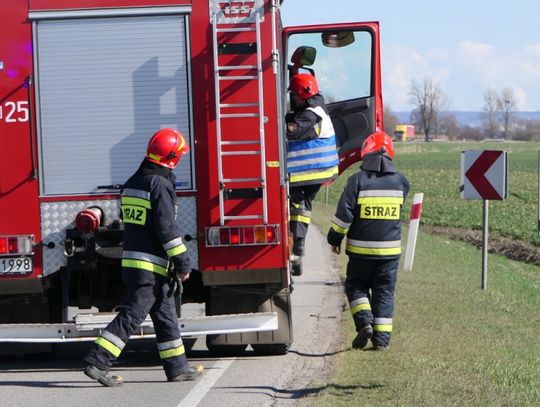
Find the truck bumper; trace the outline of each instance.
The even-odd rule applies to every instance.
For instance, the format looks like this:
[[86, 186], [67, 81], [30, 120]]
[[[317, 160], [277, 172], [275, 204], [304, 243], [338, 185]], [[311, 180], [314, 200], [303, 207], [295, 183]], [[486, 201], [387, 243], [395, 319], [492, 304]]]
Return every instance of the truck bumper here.
[[33, 279], [18, 279], [0, 280], [0, 295], [11, 295], [30, 294], [43, 293], [44, 289], [43, 284], [41, 279], [31, 278]]

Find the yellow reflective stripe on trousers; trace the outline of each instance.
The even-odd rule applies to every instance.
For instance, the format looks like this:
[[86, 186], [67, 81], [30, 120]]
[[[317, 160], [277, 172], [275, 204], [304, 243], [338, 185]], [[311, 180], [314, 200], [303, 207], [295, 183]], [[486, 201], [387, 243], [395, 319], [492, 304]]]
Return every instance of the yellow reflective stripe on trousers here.
[[179, 356], [185, 353], [185, 349], [184, 345], [181, 346], [176, 348], [160, 351], [159, 352], [160, 358], [163, 359]]
[[122, 259], [122, 267], [128, 267], [146, 270], [163, 276], [168, 277], [168, 273], [167, 268], [157, 265], [153, 263], [141, 260], [126, 259]]
[[95, 342], [95, 343], [103, 348], [109, 352], [116, 357], [120, 355], [122, 350], [112, 343], [106, 339], [102, 337], [98, 337]]
[[378, 324], [373, 325], [373, 331], [384, 332], [392, 332], [392, 325], [376, 325]]
[[352, 253], [358, 254], [373, 255], [382, 255], [380, 256], [389, 255], [396, 255], [401, 253], [401, 247], [389, 248], [373, 248], [359, 247], [348, 244], [346, 246], [346, 250]]
[[167, 255], [171, 257], [182, 253], [186, 252], [187, 249], [185, 245], [183, 244], [181, 244], [166, 251]]
[[362, 304], [358, 304], [351, 308], [351, 311], [352, 315], [353, 315], [361, 311], [367, 310], [371, 310], [371, 305], [368, 303], [360, 303]]
[[290, 217], [290, 221], [302, 222], [303, 223], [310, 224], [311, 218], [305, 216], [299, 215], [292, 215], [291, 213]]

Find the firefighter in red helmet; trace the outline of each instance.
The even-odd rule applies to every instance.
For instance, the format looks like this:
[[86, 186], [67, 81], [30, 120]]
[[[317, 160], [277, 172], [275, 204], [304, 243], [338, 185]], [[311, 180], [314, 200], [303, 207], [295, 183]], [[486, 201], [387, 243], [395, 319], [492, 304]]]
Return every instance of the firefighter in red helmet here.
[[290, 190], [290, 229], [294, 239], [292, 254], [292, 267], [293, 275], [302, 275], [302, 258], [305, 252], [305, 240], [311, 219], [312, 202], [322, 185], [333, 181], [338, 175], [338, 167], [339, 161], [337, 153], [334, 127], [328, 114], [323, 96], [319, 92], [319, 88], [316, 78], [309, 74], [302, 73], [292, 76], [289, 86], [289, 90], [291, 94], [293, 111], [286, 115], [288, 149], [287, 158]]
[[327, 237], [334, 253], [340, 254], [342, 238], [347, 238], [345, 250], [349, 258], [345, 283], [345, 288], [357, 333], [352, 343], [352, 348], [361, 349], [366, 346], [370, 337], [375, 350], [386, 350], [390, 342], [394, 304], [394, 295], [401, 248], [401, 211], [403, 203], [409, 191], [409, 183], [404, 175], [396, 171], [392, 161], [394, 157], [394, 149], [392, 139], [384, 132], [376, 132], [368, 137], [364, 142], [361, 149], [361, 170], [350, 177], [338, 203]]
[[[114, 361], [118, 358], [130, 337], [150, 313], [154, 325], [159, 353], [168, 381], [192, 380], [203, 371], [203, 366], [190, 366], [185, 355], [185, 350], [179, 331], [174, 300], [171, 295], [170, 283], [177, 280], [184, 281], [188, 279], [191, 271], [189, 260], [176, 217], [175, 176], [173, 172], [181, 158], [189, 149], [186, 139], [177, 129], [166, 128], [157, 131], [149, 141], [145, 158], [136, 172], [128, 180], [121, 190], [121, 210], [124, 227], [124, 238], [122, 260], [122, 277], [127, 286], [127, 297], [115, 319], [105, 328], [92, 346], [85, 359], [88, 364], [84, 371], [86, 375], [106, 386], [120, 386], [123, 382], [122, 378], [109, 372]], [[172, 262], [174, 269], [172, 273], [169, 266]]]

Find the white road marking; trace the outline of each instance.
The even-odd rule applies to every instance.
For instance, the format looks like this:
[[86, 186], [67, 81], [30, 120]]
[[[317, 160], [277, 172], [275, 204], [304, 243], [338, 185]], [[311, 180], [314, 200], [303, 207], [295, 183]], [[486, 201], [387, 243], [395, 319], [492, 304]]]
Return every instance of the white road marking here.
[[191, 390], [180, 402], [177, 407], [196, 407], [218, 380], [232, 364], [235, 360], [233, 357], [232, 359], [220, 360], [213, 365], [209, 371], [204, 371], [201, 378], [197, 380], [196, 385]]

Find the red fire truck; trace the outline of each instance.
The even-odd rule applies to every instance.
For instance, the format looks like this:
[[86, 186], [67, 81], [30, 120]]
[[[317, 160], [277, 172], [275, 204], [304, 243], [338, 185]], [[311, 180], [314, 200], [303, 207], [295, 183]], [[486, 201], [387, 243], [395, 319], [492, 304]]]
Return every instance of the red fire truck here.
[[[288, 193], [284, 118], [289, 105], [286, 89], [291, 72], [307, 71], [316, 75], [334, 122], [342, 170], [359, 159], [359, 148], [364, 138], [383, 126], [380, 74], [379, 30], [377, 22], [281, 28], [281, 0], [13, 0], [0, 16], [0, 342], [61, 342], [91, 340], [111, 319], [124, 294], [120, 276], [123, 226], [119, 216], [119, 189], [140, 163], [149, 137], [159, 128], [176, 127], [189, 137], [191, 151], [177, 169], [178, 216], [195, 271], [184, 287], [182, 301], [205, 303], [205, 317], [179, 320], [184, 335], [206, 335], [209, 350], [242, 350], [248, 345], [264, 353], [285, 353], [294, 338], [291, 321], [290, 236], [288, 230]], [[148, 320], [136, 337], [152, 335], [152, 326]], [[91, 310], [72, 316], [72, 310]]]

